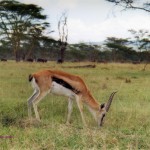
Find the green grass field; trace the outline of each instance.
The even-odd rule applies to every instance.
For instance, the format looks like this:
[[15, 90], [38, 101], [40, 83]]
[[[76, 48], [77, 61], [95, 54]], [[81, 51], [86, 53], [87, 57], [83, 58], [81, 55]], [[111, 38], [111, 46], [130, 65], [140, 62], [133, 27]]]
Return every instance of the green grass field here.
[[[150, 150], [150, 65], [147, 66], [146, 71], [141, 71], [143, 67], [143, 64], [134, 65], [132, 64], [96, 64], [96, 68], [67, 68], [67, 66], [72, 66], [90, 64], [88, 63], [64, 63], [63, 65], [59, 65], [53, 62], [49, 62], [44, 64], [32, 63], [26, 63], [22, 62], [18, 63], [11, 61], [6, 62], [0, 62], [0, 150], [53, 150], [66, 150], [81, 149], [86, 150], [90, 149], [95, 150], [99, 149], [104, 150]], [[91, 91], [94, 97], [101, 103], [106, 102], [112, 92], [118, 90], [118, 93], [115, 95], [113, 103], [110, 110], [105, 119], [104, 127], [98, 129], [97, 125], [91, 115], [85, 107], [84, 114], [89, 128], [83, 128], [81, 117], [75, 102], [74, 103], [74, 107], [72, 115], [72, 124], [69, 126], [65, 125], [67, 113], [67, 99], [64, 97], [49, 95], [39, 104], [39, 112], [42, 120], [41, 124], [34, 120], [30, 122], [27, 115], [27, 100], [31, 95], [33, 91], [28, 79], [29, 74], [42, 69], [58, 69], [81, 76]], [[12, 136], [8, 137], [5, 136]]]

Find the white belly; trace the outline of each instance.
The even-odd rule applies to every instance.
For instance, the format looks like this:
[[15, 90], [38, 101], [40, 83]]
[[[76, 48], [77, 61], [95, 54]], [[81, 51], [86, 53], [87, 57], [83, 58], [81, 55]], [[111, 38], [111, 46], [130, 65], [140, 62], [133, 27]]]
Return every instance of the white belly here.
[[52, 82], [52, 87], [51, 85], [50, 93], [52, 93], [58, 95], [62, 95], [68, 97], [72, 97], [73, 98], [76, 94], [72, 91], [71, 90], [66, 88], [59, 84], [55, 82]]

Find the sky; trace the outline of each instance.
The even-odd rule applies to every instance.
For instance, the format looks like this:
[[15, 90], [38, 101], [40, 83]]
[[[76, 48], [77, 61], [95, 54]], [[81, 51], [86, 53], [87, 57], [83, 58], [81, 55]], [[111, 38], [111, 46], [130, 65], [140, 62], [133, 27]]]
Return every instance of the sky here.
[[45, 14], [48, 16], [47, 23], [48, 21], [51, 25], [51, 30], [52, 30], [56, 31], [50, 35], [56, 39], [58, 39], [59, 36], [57, 27], [58, 21], [61, 15], [64, 11], [66, 11], [68, 15], [68, 42], [71, 43], [77, 43], [84, 42], [88, 43], [93, 42], [100, 42], [104, 41], [108, 37], [126, 38], [131, 37], [131, 34], [127, 31], [130, 29], [138, 30], [142, 29], [146, 29], [150, 31], [150, 14], [146, 12], [138, 10], [132, 10], [124, 11], [122, 7], [113, 6], [115, 5], [104, 0], [17, 0], [23, 3], [30, 4], [32, 3], [42, 7], [44, 9], [43, 14]]

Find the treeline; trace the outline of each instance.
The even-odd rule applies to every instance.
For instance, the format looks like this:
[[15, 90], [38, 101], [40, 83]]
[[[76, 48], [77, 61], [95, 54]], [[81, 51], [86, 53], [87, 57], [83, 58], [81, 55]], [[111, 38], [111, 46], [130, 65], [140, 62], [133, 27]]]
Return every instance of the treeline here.
[[150, 52], [148, 51], [144, 51], [140, 52], [132, 49], [133, 48], [121, 49], [113, 49], [113, 50], [106, 47], [94, 45], [88, 45], [82, 44], [82, 48], [76, 47], [76, 45], [71, 45], [66, 52], [66, 58], [67, 60], [78, 61], [85, 61], [100, 62], [104, 63], [111, 62], [123, 62], [121, 63], [128, 62], [150, 62]]
[[[74, 62], [82, 61], [101, 62], [105, 63], [108, 62], [150, 62], [150, 52], [148, 51], [139, 51], [135, 50], [131, 47], [127, 47], [120, 45], [118, 47], [111, 49], [113, 48], [108, 47], [108, 43], [106, 43], [102, 45], [97, 45], [81, 43], [79, 44], [68, 44], [67, 48], [65, 52], [65, 61], [69, 61]], [[48, 40], [42, 44], [42, 46], [37, 44], [36, 48], [29, 52], [29, 47], [23, 47], [21, 48], [19, 56], [20, 56], [20, 60], [26, 61], [28, 59], [32, 59], [35, 61], [40, 58], [45, 59], [49, 61], [58, 61], [59, 55], [58, 55], [60, 50], [58, 41], [52, 40]], [[1, 45], [0, 48], [0, 58], [3, 59], [3, 58], [8, 59], [12, 59], [16, 60], [13, 54], [13, 50], [9, 46], [5, 46], [5, 47]]]
[[102, 63], [111, 62], [146, 62], [150, 62], [150, 51], [139, 51], [135, 50], [131, 47], [124, 46], [120, 45], [117, 46], [119, 47], [113, 48], [113, 49], [107, 46], [108, 43], [104, 43], [103, 45], [93, 45], [82, 43], [78, 44], [74, 44], [70, 45], [69, 46], [66, 52], [66, 60], [71, 61], [83, 61], [100, 62], [104, 62]]

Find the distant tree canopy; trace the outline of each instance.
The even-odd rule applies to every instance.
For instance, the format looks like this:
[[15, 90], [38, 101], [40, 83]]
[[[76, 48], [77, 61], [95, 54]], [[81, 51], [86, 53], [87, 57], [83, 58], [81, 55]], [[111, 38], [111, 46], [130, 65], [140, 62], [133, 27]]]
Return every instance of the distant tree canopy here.
[[132, 29], [128, 31], [133, 35], [132, 41], [131, 39], [132, 43], [134, 43], [137, 47], [137, 48], [141, 53], [142, 50], [146, 50], [146, 51], [150, 50], [150, 32], [148, 30], [140, 29], [142, 30], [137, 30], [137, 31]]
[[[16, 61], [25, 60], [29, 58], [33, 59], [42, 58], [50, 60], [55, 61], [59, 58], [64, 62], [64, 56], [66, 61], [81, 61], [104, 62], [122, 62], [143, 61], [150, 62], [150, 35], [149, 31], [143, 30], [136, 31], [134, 30], [129, 30], [132, 34], [132, 38], [125, 39], [113, 37], [109, 37], [105, 40], [103, 44], [99, 45], [86, 43], [70, 44], [67, 42], [68, 38], [68, 33], [67, 18], [66, 14], [62, 14], [58, 23], [59, 40], [57, 41], [52, 38], [45, 33], [49, 31], [49, 33], [54, 32], [50, 30], [50, 24], [44, 21], [48, 18], [42, 14], [42, 8], [36, 5], [32, 4], [25, 4], [18, 2], [14, 0], [2, 0], [0, 3], [0, 58], [14, 59], [14, 55]], [[125, 0], [110, 0], [108, 1], [115, 2], [118, 4], [122, 2], [128, 2]], [[133, 4], [134, 4], [134, 1], [127, 0]], [[147, 7], [145, 8], [149, 8], [148, 3], [146, 3]]]
[[1, 1], [0, 2], [0, 36], [1, 44], [5, 45], [9, 44], [12, 49], [16, 59], [16, 61], [20, 61], [22, 47], [25, 45], [30, 45], [30, 47], [27, 55], [29, 56], [35, 45], [37, 45], [39, 39], [43, 36], [43, 31], [44, 33], [45, 29], [49, 27], [49, 23], [43, 21], [46, 20], [46, 16], [41, 13], [43, 9], [40, 7], [36, 5], [32, 4], [25, 4], [18, 2], [14, 0], [3, 0]]
[[125, 10], [128, 9], [133, 9], [142, 10], [150, 13], [150, 2], [147, 0], [137, 0], [139, 1], [135, 0], [105, 0], [107, 1], [115, 4], [116, 5], [123, 7]]
[[129, 48], [129, 43], [128, 39], [117, 38], [113, 37], [108, 37], [105, 41], [105, 45], [111, 50], [112, 54], [112, 58], [114, 62], [117, 61], [130, 61], [136, 58], [133, 57], [136, 57], [136, 52], [134, 51], [133, 50], [130, 46]]
[[70, 59], [74, 61], [83, 61], [81, 60], [85, 61], [85, 60], [94, 62], [99, 60], [101, 55], [99, 54], [101, 53], [100, 50], [100, 46], [96, 45], [92, 45], [84, 43], [81, 43], [77, 44], [72, 44], [68, 46], [67, 54], [69, 52]]
[[[105, 63], [106, 62], [128, 62], [139, 61], [139, 60], [142, 62], [147, 61], [145, 62], [150, 62], [150, 57], [149, 48], [145, 49], [144, 48], [141, 52], [137, 50], [137, 48], [133, 41], [129, 40], [130, 39], [125, 39], [113, 37], [108, 37], [103, 44], [99, 45], [94, 45], [85, 43], [73, 44], [68, 44], [65, 55], [65, 61], [69, 61], [74, 62], [82, 61], [101, 62]], [[48, 60], [55, 61], [56, 61], [59, 55], [60, 51], [60, 47], [59, 42], [52, 39], [50, 38], [45, 37], [41, 38], [39, 43], [35, 44], [35, 46], [30, 56], [34, 56], [32, 57], [28, 57], [31, 58], [44, 58]], [[4, 58], [2, 56], [6, 55], [8, 59], [11, 59], [12, 57], [9, 50], [10, 46], [4, 43], [3, 48], [1, 44], [0, 48], [0, 58]], [[22, 47], [22, 53], [26, 53], [27, 50], [30, 49], [30, 45], [27, 44]], [[1, 50], [2, 48], [4, 51]]]
[[[136, 50], [133, 58], [132, 59], [139, 61], [145, 61], [149, 62], [150, 56], [149, 52], [150, 50], [150, 35], [149, 31], [143, 29], [138, 31], [133, 30], [129, 30], [133, 36], [132, 40], [129, 41], [130, 45], [132, 45], [132, 49]], [[123, 10], [127, 10], [131, 9], [136, 10], [141, 10], [150, 13], [150, 1], [146, 0], [105, 0], [112, 3], [117, 6], [119, 6], [123, 8]], [[108, 40], [106, 45], [110, 48], [115, 52], [117, 51], [116, 47], [113, 47], [117, 44], [114, 38], [113, 38], [111, 42], [109, 40], [111, 39], [106, 39]], [[126, 49], [126, 53], [128, 51], [130, 51]], [[122, 49], [121, 47], [120, 51]], [[113, 56], [116, 57], [116, 55]], [[117, 46], [119, 46], [118, 44]], [[130, 58], [129, 56], [128, 58]]]
[[[142, 52], [144, 51], [149, 54], [150, 54], [150, 32], [148, 30], [144, 30], [144, 29], [136, 31], [136, 30], [135, 30], [132, 29], [128, 31], [134, 36], [130, 39], [133, 39], [131, 40], [132, 44], [133, 44], [135, 45], [137, 50], [139, 51], [139, 61], [148, 60], [142, 57]], [[149, 56], [148, 54], [147, 56], [145, 55], [146, 58], [150, 57]]]

